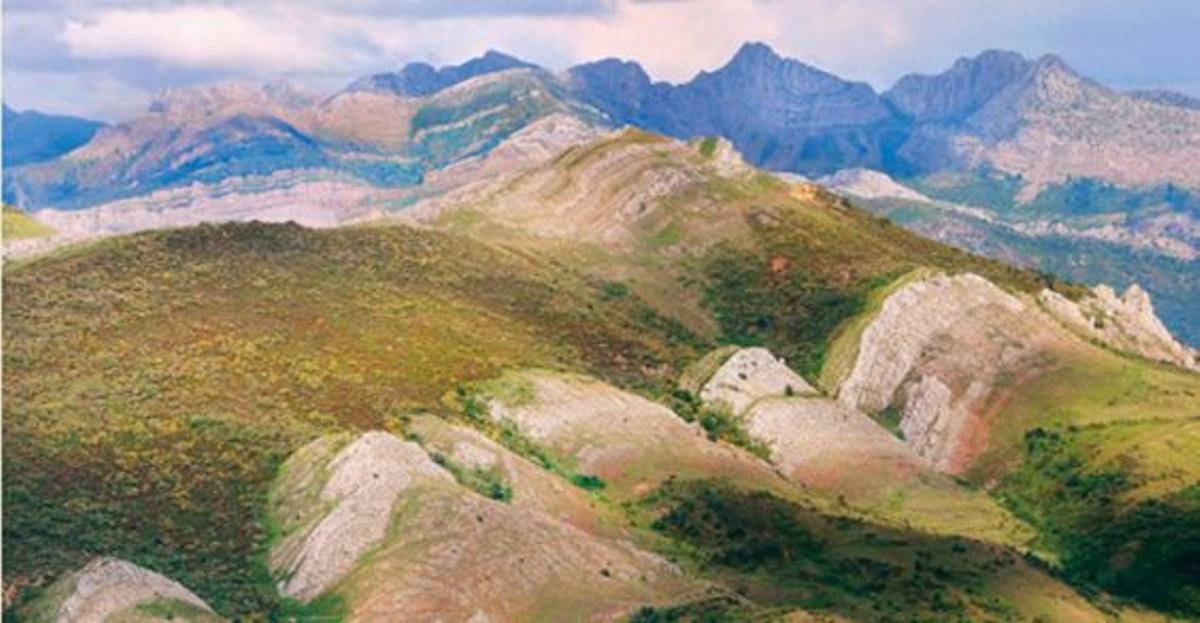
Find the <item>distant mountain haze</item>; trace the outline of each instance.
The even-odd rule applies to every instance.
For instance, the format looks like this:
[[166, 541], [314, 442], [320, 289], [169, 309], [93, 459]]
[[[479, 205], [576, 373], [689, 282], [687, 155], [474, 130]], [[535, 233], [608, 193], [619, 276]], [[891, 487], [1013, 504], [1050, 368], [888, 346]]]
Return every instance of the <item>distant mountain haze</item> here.
[[3, 164], [5, 168], [52, 159], [68, 152], [88, 142], [100, 128], [104, 127], [103, 123], [70, 116], [44, 114], [34, 111], [17, 112], [4, 104], [3, 109]]
[[[956, 61], [943, 73], [907, 75], [884, 93], [781, 55], [762, 43], [747, 43], [723, 66], [678, 84], [656, 81], [636, 62], [609, 58], [553, 72], [495, 50], [460, 64], [437, 68], [422, 62], [362, 78], [326, 98], [305, 94], [279, 83], [258, 87], [237, 84], [175, 89], [158, 97], [143, 115], [112, 127], [71, 118], [5, 111], [3, 200], [37, 216], [64, 236], [106, 234], [215, 220], [284, 219], [322, 227], [397, 210], [481, 178], [535, 163], [570, 145], [626, 125], [681, 139], [724, 136], [750, 165], [816, 179], [848, 169], [879, 171], [934, 200], [978, 210], [1031, 240], [1020, 255], [998, 247], [975, 226], [937, 232], [939, 239], [997, 256], [1089, 279], [1096, 274], [1123, 287], [1136, 278], [1163, 304], [1169, 325], [1190, 341], [1200, 340], [1200, 323], [1189, 313], [1191, 284], [1200, 283], [1197, 250], [1200, 242], [1200, 108], [1194, 98], [1167, 91], [1117, 92], [1080, 75], [1054, 54], [1031, 59], [1014, 52], [993, 50]], [[1091, 241], [1077, 248], [1048, 240]], [[1162, 262], [1182, 263], [1182, 269], [1160, 270]], [[1149, 260], [1114, 259], [1133, 252]]]

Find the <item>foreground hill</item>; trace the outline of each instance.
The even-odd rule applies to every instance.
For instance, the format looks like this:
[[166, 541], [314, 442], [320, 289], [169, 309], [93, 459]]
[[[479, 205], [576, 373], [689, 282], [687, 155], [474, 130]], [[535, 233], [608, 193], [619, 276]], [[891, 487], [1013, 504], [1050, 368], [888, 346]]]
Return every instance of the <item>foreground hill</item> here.
[[[492, 620], [828, 617], [878, 621], [899, 610], [924, 620], [1099, 620], [1153, 618], [1147, 609], [1195, 615], [1194, 577], [1199, 375], [1151, 359], [1178, 353], [1143, 315], [1093, 301], [1087, 290], [922, 239], [814, 185], [789, 183], [745, 165], [728, 143], [714, 139], [684, 143], [628, 129], [570, 149], [537, 165], [464, 186], [412, 207], [407, 220], [314, 231], [292, 224], [212, 224], [118, 237], [5, 266], [4, 525], [6, 604], [17, 617], [62, 610], [56, 601], [95, 555], [121, 559], [167, 578], [218, 615], [236, 619], [488, 618]], [[771, 352], [718, 347], [723, 345], [765, 345]]]

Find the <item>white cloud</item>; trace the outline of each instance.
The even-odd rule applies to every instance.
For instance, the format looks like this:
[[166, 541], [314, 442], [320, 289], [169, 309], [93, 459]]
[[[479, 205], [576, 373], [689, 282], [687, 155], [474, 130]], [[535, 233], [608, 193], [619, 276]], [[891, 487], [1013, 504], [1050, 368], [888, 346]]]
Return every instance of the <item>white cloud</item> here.
[[1056, 51], [1083, 72], [1118, 86], [1157, 85], [1195, 90], [1195, 65], [1176, 61], [1200, 54], [1191, 26], [1200, 12], [1194, 0], [1155, 0], [1151, 10], [1118, 0], [1007, 0], [1001, 3], [978, 0], [675, 0], [190, 0], [11, 0], [5, 2], [5, 88], [16, 99], [41, 102], [43, 85], [29, 79], [32, 75], [69, 74], [110, 76], [146, 93], [165, 86], [225, 80], [266, 80], [282, 74], [315, 87], [333, 89], [369, 72], [394, 69], [414, 59], [440, 64], [457, 63], [490, 48], [502, 50], [554, 69], [604, 57], [638, 60], [654, 78], [679, 82], [724, 64], [744, 41], [764, 41], [783, 54], [850, 79], [867, 81], [883, 90], [904, 73], [942, 71], [961, 55], [972, 55], [990, 47], [1013, 49], [1031, 56]]
[[99, 11], [92, 20], [68, 20], [60, 37], [74, 57], [86, 59], [149, 59], [178, 66], [210, 69], [286, 71], [327, 69], [333, 60], [324, 46], [324, 38], [285, 13], [274, 12], [269, 20], [250, 12], [227, 7], [194, 5], [163, 9], [113, 10]]

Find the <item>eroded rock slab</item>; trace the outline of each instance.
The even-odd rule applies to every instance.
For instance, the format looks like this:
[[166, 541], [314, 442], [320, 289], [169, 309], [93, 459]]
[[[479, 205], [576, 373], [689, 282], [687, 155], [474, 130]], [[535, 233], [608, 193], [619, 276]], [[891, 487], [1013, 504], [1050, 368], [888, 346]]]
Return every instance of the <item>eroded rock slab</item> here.
[[102, 623], [114, 621], [133, 622], [167, 621], [210, 622], [220, 621], [205, 602], [181, 584], [162, 575], [126, 561], [114, 558], [102, 557], [94, 560], [81, 569], [67, 575], [56, 582], [39, 601], [32, 604], [27, 614], [29, 621], [53, 623]]
[[587, 377], [540, 371], [521, 372], [519, 377], [531, 387], [532, 399], [516, 405], [495, 399], [488, 404], [492, 418], [513, 423], [525, 434], [575, 463], [579, 471], [600, 476], [611, 484], [610, 493], [621, 496], [647, 491], [672, 476], [711, 477], [723, 476], [768, 486], [778, 478], [767, 464], [739, 448], [709, 441], [700, 427], [686, 422], [666, 407]]
[[723, 404], [736, 414], [741, 414], [756, 401], [766, 397], [817, 393], [806, 381], [765, 348], [755, 347], [738, 350], [723, 364], [701, 390], [700, 397], [706, 403], [714, 405]]
[[772, 460], [788, 477], [810, 486], [841, 490], [874, 488], [881, 474], [886, 474], [889, 482], [900, 482], [925, 468], [924, 463], [899, 440], [865, 414], [832, 400], [818, 397], [803, 398], [769, 398], [757, 402], [743, 418], [748, 434], [770, 447]]
[[1156, 315], [1149, 294], [1135, 283], [1119, 297], [1112, 288], [1101, 285], [1093, 289], [1091, 295], [1076, 303], [1050, 290], [1045, 290], [1038, 296], [1044, 308], [1054, 317], [1072, 329], [1116, 349], [1192, 370], [1198, 370], [1197, 353], [1176, 340]]
[[433, 462], [420, 446], [383, 432], [371, 432], [361, 435], [332, 454], [339, 443], [339, 438], [322, 438], [301, 449], [285, 463], [282, 476], [272, 496], [272, 510], [284, 526], [284, 537], [271, 549], [270, 562], [274, 572], [283, 578], [278, 587], [282, 594], [306, 602], [327, 591], [350, 571], [364, 554], [384, 541], [396, 502], [409, 489], [429, 484], [454, 484], [452, 476]]
[[986, 405], [998, 392], [1009, 391], [1020, 378], [1054, 363], [1050, 345], [1066, 337], [1061, 328], [1035, 305], [1006, 292], [978, 275], [965, 274], [956, 276], [938, 275], [911, 282], [890, 295], [860, 337], [857, 361], [838, 389], [838, 402], [873, 415], [887, 408], [902, 409], [901, 427], [907, 444], [939, 471], [960, 473], [986, 445]]
[[[323, 437], [307, 445], [289, 458], [272, 495], [272, 511], [286, 532], [269, 557], [283, 593], [303, 601], [334, 593], [343, 600], [349, 621], [436, 621], [613, 620], [644, 604], [668, 603], [699, 588], [670, 563], [627, 542], [616, 528], [592, 529], [598, 521], [584, 494], [557, 475], [534, 465], [473, 430], [427, 417], [416, 417], [411, 430], [428, 448], [383, 432]], [[459, 482], [429, 454], [441, 454], [440, 461], [453, 461], [457, 469], [499, 469], [514, 489], [512, 500], [495, 500]]]

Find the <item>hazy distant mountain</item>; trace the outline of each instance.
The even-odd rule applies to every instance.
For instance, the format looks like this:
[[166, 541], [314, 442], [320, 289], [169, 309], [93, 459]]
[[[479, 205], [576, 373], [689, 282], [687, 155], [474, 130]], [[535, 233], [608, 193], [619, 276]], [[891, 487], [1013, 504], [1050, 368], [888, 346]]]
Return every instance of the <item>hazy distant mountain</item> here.
[[900, 114], [915, 123], [898, 156], [922, 171], [989, 169], [1022, 177], [1021, 201], [1028, 201], [1048, 185], [1064, 183], [1074, 178], [1095, 178], [1127, 187], [1170, 183], [1192, 188], [1200, 187], [1200, 111], [1113, 91], [1076, 73], [1056, 56], [1050, 55], [1031, 61], [1013, 53], [991, 51], [970, 59], [960, 59], [951, 69], [935, 76], [908, 76], [884, 95]]
[[1146, 90], [1133, 90], [1125, 93], [1137, 99], [1158, 103], [1180, 107], [1200, 110], [1200, 98], [1195, 97], [1174, 91], [1159, 89], [1150, 89]]
[[825, 173], [854, 164], [880, 166], [888, 161], [883, 147], [894, 119], [884, 101], [866, 83], [850, 82], [794, 60], [782, 58], [764, 44], [745, 44], [725, 66], [713, 72], [703, 72], [685, 84], [653, 83], [639, 64], [611, 59], [574, 67], [569, 71], [574, 92], [610, 115], [614, 120], [682, 138], [719, 134], [729, 139], [751, 162], [768, 168], [809, 174]]
[[351, 92], [356, 91], [382, 91], [409, 97], [426, 96], [479, 75], [520, 68], [534, 68], [534, 65], [497, 51], [488, 51], [482, 56], [455, 66], [447, 66], [436, 69], [429, 64], [420, 62], [407, 64], [400, 71], [376, 74], [361, 79], [351, 84], [346, 90]]
[[98, 122], [71, 116], [49, 115], [33, 111], [18, 112], [4, 105], [3, 110], [3, 167], [9, 167], [52, 159], [70, 151], [89, 141], [104, 124]]
[[61, 159], [5, 171], [5, 200], [31, 210], [46, 208], [78, 209], [173, 189], [196, 189], [195, 184], [214, 187], [213, 192], [226, 195], [244, 190], [258, 192], [322, 180], [365, 187], [398, 188], [420, 185], [428, 172], [487, 153], [508, 137], [543, 118], [561, 113], [589, 122], [600, 122], [599, 114], [575, 101], [548, 72], [522, 68], [504, 70], [508, 58], [494, 53], [461, 66], [438, 71], [440, 81], [459, 80], [452, 88], [439, 88], [420, 98], [410, 94], [431, 89], [427, 84], [399, 94], [391, 90], [348, 89], [322, 101], [273, 86], [224, 85], [181, 89], [162, 94], [141, 117], [102, 130], [87, 145]]

